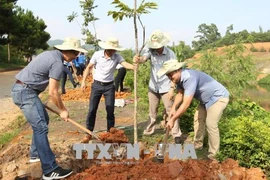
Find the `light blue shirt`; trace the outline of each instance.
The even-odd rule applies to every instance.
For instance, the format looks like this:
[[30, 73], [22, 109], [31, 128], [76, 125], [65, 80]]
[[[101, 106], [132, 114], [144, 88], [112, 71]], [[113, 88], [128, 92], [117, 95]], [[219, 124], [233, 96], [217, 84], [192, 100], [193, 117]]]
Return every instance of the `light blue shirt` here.
[[176, 57], [173, 51], [166, 47], [164, 47], [164, 49], [161, 55], [154, 51], [149, 49], [149, 50], [142, 55], [147, 57], [147, 59], [150, 59], [151, 67], [151, 72], [149, 84], [149, 89], [155, 92], [156, 93], [166, 93], [169, 91], [171, 82], [167, 76], [166, 75], [160, 76], [162, 77], [157, 76], [157, 72], [160, 70], [164, 63], [165, 62], [171, 59], [176, 59]]
[[177, 83], [177, 89], [181, 89], [184, 90], [184, 96], [189, 96], [194, 95], [194, 98], [200, 101], [201, 104], [205, 105], [206, 109], [207, 109], [217, 101], [221, 98], [229, 98], [229, 93], [227, 89], [221, 84], [214, 79], [212, 77], [205, 73], [200, 71], [188, 69], [182, 69], [181, 78], [180, 82]]
[[95, 68], [94, 79], [98, 81], [105, 82], [110, 82], [114, 80], [114, 72], [118, 64], [123, 62], [124, 61], [123, 57], [119, 54], [118, 53], [114, 53], [111, 58], [107, 59], [106, 59], [104, 54], [104, 50], [102, 50], [94, 53], [90, 61], [91, 64], [94, 64]]

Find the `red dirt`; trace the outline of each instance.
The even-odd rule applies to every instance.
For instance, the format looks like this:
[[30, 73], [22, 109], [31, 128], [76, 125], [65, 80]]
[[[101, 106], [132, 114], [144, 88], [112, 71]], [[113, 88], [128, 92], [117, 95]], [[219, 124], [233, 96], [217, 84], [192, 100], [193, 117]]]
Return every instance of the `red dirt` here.
[[[89, 100], [91, 89], [91, 82], [93, 81], [91, 76], [89, 76], [86, 81], [87, 82], [87, 86], [84, 92], [83, 92], [81, 88], [71, 89], [66, 89], [66, 94], [61, 95], [62, 100], [64, 101], [73, 100]], [[115, 93], [115, 99], [125, 98], [131, 95], [131, 93], [129, 92], [119, 92]], [[102, 97], [102, 100], [104, 100], [104, 97]]]
[[108, 180], [106, 179], [115, 180], [124, 180], [128, 179], [133, 180], [146, 179], [165, 180], [163, 179], [169, 180], [180, 179], [178, 180], [214, 179], [223, 179], [238, 180], [242, 179], [251, 180], [262, 180], [266, 178], [262, 171], [257, 168], [246, 169], [238, 166], [238, 162], [231, 159], [228, 159], [221, 163], [216, 162], [218, 161], [202, 160], [194, 160], [190, 159], [186, 161], [174, 160], [165, 162], [164, 164], [160, 163], [155, 163], [151, 161], [145, 162], [145, 160], [136, 161], [132, 161], [128, 164], [127, 162], [120, 161], [116, 162], [112, 162], [109, 165], [105, 163], [100, 165], [94, 165], [88, 169], [81, 173], [78, 173], [67, 179], [72, 180]]
[[111, 128], [110, 131], [111, 132], [102, 132], [98, 134], [101, 139], [102, 140], [108, 143], [127, 143], [128, 141], [128, 139], [126, 135], [125, 135], [123, 130], [120, 130], [115, 128]]

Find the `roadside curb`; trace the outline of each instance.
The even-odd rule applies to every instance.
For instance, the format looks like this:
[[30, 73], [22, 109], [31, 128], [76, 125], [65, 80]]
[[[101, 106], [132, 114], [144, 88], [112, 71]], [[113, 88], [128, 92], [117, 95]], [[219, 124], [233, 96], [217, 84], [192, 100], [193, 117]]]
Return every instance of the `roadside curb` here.
[[24, 69], [22, 68], [24, 67], [20, 67], [16, 68], [10, 68], [0, 69], [0, 73], [5, 72], [13, 71], [18, 70]]

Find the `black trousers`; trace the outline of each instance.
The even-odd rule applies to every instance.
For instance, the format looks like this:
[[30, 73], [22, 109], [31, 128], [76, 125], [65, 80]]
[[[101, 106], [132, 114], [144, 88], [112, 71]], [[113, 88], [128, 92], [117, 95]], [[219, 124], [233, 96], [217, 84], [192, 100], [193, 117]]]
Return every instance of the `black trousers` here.
[[76, 85], [76, 84], [72, 75], [72, 74], [67, 66], [64, 66], [63, 70], [62, 79], [61, 87], [62, 91], [62, 95], [63, 94], [67, 93], [65, 91], [65, 86], [67, 78], [67, 74], [68, 75], [70, 80], [73, 85], [74, 88]]
[[120, 68], [119, 70], [118, 68], [118, 73], [116, 77], [115, 78], [115, 91], [119, 92], [118, 91], [120, 86], [120, 92], [123, 92], [124, 90], [123, 85], [124, 79], [126, 75], [126, 69], [124, 68]]
[[95, 81], [94, 82], [92, 85], [90, 98], [89, 105], [89, 110], [86, 121], [86, 127], [91, 131], [95, 130], [94, 129], [96, 119], [96, 115], [99, 103], [102, 96], [103, 94], [105, 98], [105, 103], [107, 115], [107, 131], [109, 131], [111, 127], [114, 127], [115, 123], [114, 109], [115, 97], [115, 87], [113, 82], [109, 84], [104, 85], [100, 84]]

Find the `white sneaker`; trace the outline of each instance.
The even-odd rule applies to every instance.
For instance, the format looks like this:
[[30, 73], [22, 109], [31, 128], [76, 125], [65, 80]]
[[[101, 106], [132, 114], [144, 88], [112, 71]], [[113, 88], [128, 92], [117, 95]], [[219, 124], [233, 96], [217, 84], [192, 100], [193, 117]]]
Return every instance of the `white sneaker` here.
[[40, 162], [40, 158], [38, 157], [30, 157], [29, 163], [30, 162], [31, 163]]

